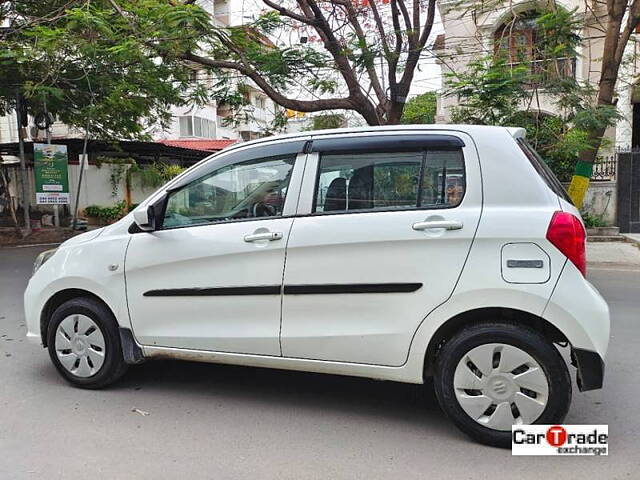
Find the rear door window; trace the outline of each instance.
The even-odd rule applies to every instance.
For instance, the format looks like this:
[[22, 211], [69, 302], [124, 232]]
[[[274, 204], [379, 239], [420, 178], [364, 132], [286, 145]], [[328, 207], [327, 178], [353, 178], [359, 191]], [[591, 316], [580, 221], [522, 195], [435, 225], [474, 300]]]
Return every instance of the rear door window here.
[[425, 208], [443, 208], [456, 206], [461, 202], [465, 189], [464, 163], [461, 149], [409, 152], [385, 153], [322, 154], [320, 160], [314, 211], [316, 213], [388, 210]]
[[461, 150], [437, 150], [426, 152], [424, 172], [422, 181], [422, 185], [420, 206], [424, 208], [429, 207], [455, 207], [461, 202], [466, 188], [463, 156]]

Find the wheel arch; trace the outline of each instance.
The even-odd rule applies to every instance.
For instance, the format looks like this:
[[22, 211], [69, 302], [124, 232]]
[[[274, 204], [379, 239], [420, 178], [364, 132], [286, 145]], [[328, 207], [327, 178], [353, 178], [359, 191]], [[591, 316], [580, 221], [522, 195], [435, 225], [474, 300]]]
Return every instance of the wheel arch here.
[[435, 332], [429, 342], [424, 359], [423, 374], [425, 378], [433, 375], [433, 367], [438, 354], [444, 343], [458, 332], [469, 325], [499, 320], [526, 325], [540, 333], [551, 342], [556, 343], [568, 342], [566, 335], [550, 322], [539, 316], [529, 312], [513, 308], [503, 307], [484, 307], [462, 312], [452, 317], [441, 325]]
[[47, 330], [49, 322], [54, 311], [61, 305], [67, 301], [72, 299], [81, 297], [90, 298], [100, 303], [110, 312], [114, 319], [116, 318], [113, 311], [105, 301], [96, 294], [84, 289], [74, 288], [67, 288], [57, 292], [48, 299], [41, 310], [40, 317], [40, 332], [42, 345], [47, 348]]

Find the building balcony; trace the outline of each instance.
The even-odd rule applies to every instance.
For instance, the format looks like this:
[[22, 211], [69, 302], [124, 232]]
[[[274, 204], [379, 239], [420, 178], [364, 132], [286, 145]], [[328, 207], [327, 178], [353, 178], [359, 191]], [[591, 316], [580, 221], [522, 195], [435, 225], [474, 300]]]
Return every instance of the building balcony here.
[[509, 65], [513, 67], [520, 66], [528, 66], [530, 73], [534, 78], [530, 83], [530, 87], [536, 87], [553, 80], [566, 79], [576, 79], [576, 58], [567, 58], [533, 60], [525, 62], [514, 62]]

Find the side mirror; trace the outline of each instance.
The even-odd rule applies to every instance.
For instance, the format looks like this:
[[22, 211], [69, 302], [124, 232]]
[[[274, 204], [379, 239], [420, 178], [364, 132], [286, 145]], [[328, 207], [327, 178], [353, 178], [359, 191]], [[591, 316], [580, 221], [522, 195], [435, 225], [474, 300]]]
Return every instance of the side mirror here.
[[133, 215], [134, 221], [140, 230], [150, 232], [161, 228], [164, 214], [164, 209], [167, 199], [166, 193], [153, 203], [148, 205], [146, 209], [142, 208], [134, 210]]
[[134, 221], [140, 230], [145, 231], [153, 231], [152, 219], [153, 217], [149, 215], [152, 211], [152, 207], [150, 206], [145, 209], [138, 209], [134, 210], [133, 215]]

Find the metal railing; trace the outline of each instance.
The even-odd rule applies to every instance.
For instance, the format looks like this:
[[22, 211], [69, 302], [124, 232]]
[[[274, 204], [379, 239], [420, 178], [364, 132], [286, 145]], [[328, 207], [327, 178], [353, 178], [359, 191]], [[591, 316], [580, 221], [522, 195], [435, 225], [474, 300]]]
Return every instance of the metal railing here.
[[617, 155], [618, 154], [614, 155], [598, 158], [593, 167], [593, 171], [591, 177], [591, 181], [611, 181], [615, 180], [616, 176], [617, 164]]
[[576, 58], [566, 57], [561, 57], [563, 58], [531, 60], [520, 62], [514, 62], [509, 64], [514, 67], [519, 66], [526, 66], [534, 77], [527, 84], [532, 87], [541, 85], [551, 80], [555, 80], [563, 78], [576, 78]]

